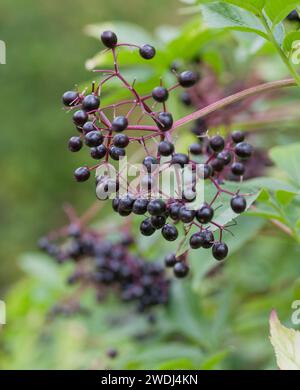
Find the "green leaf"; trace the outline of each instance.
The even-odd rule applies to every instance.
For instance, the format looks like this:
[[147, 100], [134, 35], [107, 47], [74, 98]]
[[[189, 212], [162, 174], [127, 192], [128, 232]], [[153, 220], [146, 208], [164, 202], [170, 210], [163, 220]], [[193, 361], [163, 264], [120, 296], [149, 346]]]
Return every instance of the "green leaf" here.
[[286, 206], [291, 203], [294, 198], [295, 198], [296, 194], [297, 193], [291, 192], [290, 192], [282, 190], [279, 190], [275, 192], [275, 197], [276, 199], [281, 205]]
[[225, 3], [219, 2], [215, 2], [213, 3], [205, 4], [200, 7], [202, 11], [204, 20], [208, 27], [212, 28], [221, 29], [230, 29], [255, 33], [263, 37], [268, 40], [268, 37], [265, 31], [265, 29], [261, 22], [257, 17], [246, 10], [242, 9], [239, 7]]
[[227, 357], [228, 353], [228, 351], [226, 350], [215, 353], [211, 356], [208, 357], [201, 365], [201, 369], [204, 370], [215, 370], [219, 364], [220, 363]]
[[300, 31], [292, 31], [285, 36], [283, 43], [283, 47], [285, 51], [285, 52], [289, 54], [292, 50], [297, 48], [299, 47], [300, 35]]
[[276, 311], [272, 311], [270, 318], [270, 332], [271, 336], [270, 339], [275, 351], [277, 363], [278, 367], [282, 370], [300, 370], [300, 332], [293, 329], [287, 328], [281, 324], [278, 318]]
[[299, 0], [266, 0], [266, 4], [264, 9], [266, 13], [271, 21], [273, 26], [274, 26], [281, 22], [291, 11], [295, 9], [298, 4], [299, 6]]
[[225, 0], [226, 3], [229, 3], [245, 9], [255, 14], [261, 12], [264, 7], [266, 0]]
[[300, 187], [300, 143], [293, 144], [288, 145], [275, 147], [271, 149], [270, 154], [271, 158], [279, 168], [285, 172], [298, 188]]

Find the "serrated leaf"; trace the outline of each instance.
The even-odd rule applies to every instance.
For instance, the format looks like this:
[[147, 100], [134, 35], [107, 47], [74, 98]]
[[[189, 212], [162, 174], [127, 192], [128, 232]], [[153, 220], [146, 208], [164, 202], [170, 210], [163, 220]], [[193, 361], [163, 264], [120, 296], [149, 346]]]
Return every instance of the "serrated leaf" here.
[[270, 321], [270, 339], [275, 351], [277, 363], [278, 367], [282, 370], [300, 370], [300, 332], [293, 329], [290, 329], [282, 325], [279, 320], [275, 310], [271, 312]]
[[299, 0], [266, 0], [265, 8], [264, 9], [266, 13], [271, 21], [273, 26], [274, 26], [281, 22], [291, 11], [295, 9], [298, 4], [299, 6]]

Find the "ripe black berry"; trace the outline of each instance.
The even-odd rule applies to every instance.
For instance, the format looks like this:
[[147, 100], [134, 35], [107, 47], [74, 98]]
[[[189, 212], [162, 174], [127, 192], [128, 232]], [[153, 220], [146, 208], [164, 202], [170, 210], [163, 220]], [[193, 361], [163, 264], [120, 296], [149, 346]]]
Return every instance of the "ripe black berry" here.
[[114, 211], [118, 212], [119, 204], [119, 198], [117, 197], [113, 199], [112, 203], [112, 207]]
[[113, 131], [120, 132], [125, 130], [128, 126], [128, 122], [127, 118], [123, 116], [118, 116], [120, 117], [116, 117], [112, 122], [112, 127], [111, 127]]
[[211, 161], [211, 166], [213, 170], [217, 172], [221, 172], [224, 168], [225, 165], [222, 159], [215, 158], [215, 159]]
[[88, 95], [84, 98], [82, 103], [82, 107], [84, 110], [89, 112], [90, 111], [96, 110], [99, 108], [100, 102], [100, 98], [93, 94], [89, 94], [91, 95]]
[[215, 242], [212, 248], [212, 253], [215, 259], [220, 261], [226, 258], [228, 254], [228, 248], [226, 244], [221, 242]]
[[103, 145], [99, 145], [101, 146], [91, 148], [90, 151], [91, 157], [94, 159], [101, 159], [106, 155], [107, 151], [106, 147]]
[[190, 71], [185, 71], [181, 73], [180, 73], [178, 77], [178, 81], [181, 86], [185, 88], [187, 88], [191, 87], [196, 84], [199, 78], [198, 74], [194, 72]]
[[160, 229], [165, 225], [166, 221], [166, 217], [161, 215], [157, 216], [151, 216], [151, 218], [150, 218], [152, 226], [156, 229]]
[[224, 138], [218, 135], [211, 138], [209, 144], [212, 150], [216, 152], [219, 152], [223, 150], [225, 145], [225, 143]]
[[189, 223], [192, 222], [195, 216], [195, 210], [191, 210], [187, 208], [184, 206], [182, 206], [179, 211], [179, 217], [181, 221], [185, 223]]
[[153, 200], [152, 200], [148, 203], [147, 210], [148, 211], [150, 215], [162, 215], [166, 210], [166, 206], [165, 202], [161, 199], [155, 199]]
[[180, 165], [182, 168], [189, 163], [189, 157], [185, 154], [179, 153], [177, 153], [173, 155], [171, 163], [175, 165], [176, 164]]
[[86, 145], [92, 147], [96, 147], [103, 143], [103, 135], [98, 131], [92, 131], [90, 132], [89, 132], [84, 136]]
[[230, 164], [232, 157], [230, 152], [225, 150], [223, 151], [219, 153], [218, 152], [217, 159], [220, 160], [221, 160], [224, 165], [226, 165]]
[[170, 254], [166, 255], [164, 260], [165, 264], [166, 267], [170, 267], [170, 268], [174, 266], [177, 262], [176, 255], [172, 253], [173, 254]]
[[291, 21], [300, 21], [299, 15], [297, 11], [296, 10], [292, 10], [294, 11], [290, 12], [290, 14], [288, 14], [287, 19]]
[[125, 156], [126, 154], [125, 149], [117, 147], [113, 145], [113, 147], [112, 145], [109, 151], [109, 154], [112, 159], [117, 161], [121, 159], [120, 158]]
[[240, 195], [236, 195], [236, 196], [232, 198], [230, 203], [233, 211], [238, 214], [242, 213], [245, 211], [247, 207], [247, 203], [244, 197]]
[[193, 249], [199, 249], [203, 244], [205, 240], [204, 235], [200, 233], [194, 233], [190, 238], [190, 247]]
[[247, 159], [247, 158], [251, 157], [253, 150], [253, 146], [245, 142], [240, 142], [242, 143], [238, 143], [235, 148], [235, 152], [237, 156], [243, 159]]
[[173, 225], [169, 224], [166, 224], [162, 229], [162, 234], [164, 238], [168, 241], [174, 241], [176, 240], [178, 236], [178, 232], [177, 228]]
[[140, 199], [136, 199], [133, 205], [133, 206], [132, 210], [134, 214], [140, 215], [144, 215], [147, 212], [148, 200], [143, 198], [138, 198]]
[[76, 102], [79, 96], [78, 92], [72, 91], [68, 91], [64, 93], [62, 99], [64, 105], [68, 107], [73, 106]]
[[149, 60], [151, 59], [155, 56], [156, 52], [155, 48], [153, 46], [146, 44], [141, 47], [140, 46], [139, 52], [142, 58], [147, 59], [145, 60]]
[[151, 223], [151, 222], [150, 218], [148, 218], [143, 221], [142, 222], [140, 226], [140, 230], [141, 234], [145, 235], [146, 236], [151, 236], [155, 231], [156, 230]]
[[206, 179], [207, 179], [212, 176], [213, 172], [213, 170], [211, 166], [207, 164], [204, 164], [202, 170], [203, 178]]
[[160, 112], [157, 116], [157, 120], [158, 120], [157, 124], [160, 130], [161, 129], [163, 131], [167, 131], [171, 129], [173, 125], [173, 118], [171, 114], [167, 112]]
[[184, 91], [180, 96], [181, 101], [183, 104], [187, 106], [191, 106], [192, 102], [191, 98], [188, 92]]
[[194, 155], [201, 155], [202, 153], [202, 145], [198, 143], [193, 143], [195, 144], [191, 144], [189, 148], [189, 152]]
[[171, 142], [167, 141], [163, 141], [159, 143], [158, 147], [158, 151], [160, 155], [165, 156], [170, 156], [174, 151], [174, 146]]
[[76, 152], [80, 150], [81, 149], [83, 144], [82, 143], [81, 138], [79, 137], [73, 136], [75, 137], [71, 137], [68, 144], [69, 150], [72, 152]]
[[82, 128], [83, 133], [86, 134], [92, 131], [95, 131], [96, 129], [93, 123], [94, 122], [89, 121], [85, 123], [84, 124]]
[[116, 349], [112, 348], [108, 349], [106, 353], [109, 358], [113, 359], [117, 357], [118, 355], [118, 351]]
[[179, 219], [179, 213], [182, 206], [181, 204], [174, 203], [170, 206], [169, 210], [169, 214], [172, 219], [176, 221], [177, 220]]
[[187, 276], [189, 272], [189, 267], [183, 262], [177, 262], [174, 267], [174, 275], [178, 278], [183, 278]]
[[158, 160], [153, 156], [146, 156], [143, 161], [143, 165], [146, 167], [147, 171], [147, 172], [151, 173], [151, 171], [155, 169], [157, 164], [158, 164]]
[[212, 220], [214, 215], [214, 211], [213, 208], [208, 205], [203, 205], [200, 209], [196, 211], [196, 217], [198, 221], [202, 224], [204, 224], [208, 223]]
[[90, 175], [90, 172], [88, 167], [80, 167], [76, 169], [74, 173], [75, 179], [79, 182], [83, 182], [89, 179]]
[[128, 146], [129, 142], [129, 137], [125, 134], [116, 134], [113, 139], [113, 143], [116, 147], [125, 148]]
[[244, 141], [245, 137], [245, 133], [241, 131], [236, 131], [231, 134], [231, 136], [232, 140], [236, 143], [239, 143]]
[[213, 246], [214, 240], [214, 236], [212, 232], [208, 230], [202, 231], [204, 232], [199, 233], [203, 238], [203, 242], [202, 247], [206, 249], [211, 248]]
[[169, 95], [169, 91], [164, 87], [155, 87], [152, 92], [152, 96], [154, 100], [160, 103], [162, 103], [168, 100]]
[[117, 43], [117, 36], [114, 32], [110, 31], [103, 31], [101, 35], [101, 40], [104, 45], [109, 48], [113, 48]]
[[119, 206], [118, 210], [127, 211], [132, 211], [135, 200], [132, 196], [128, 195], [126, 195], [119, 199]]
[[231, 170], [234, 175], [241, 176], [245, 173], [245, 168], [244, 164], [240, 162], [237, 162], [233, 164], [232, 163]]
[[73, 120], [76, 125], [80, 126], [84, 125], [87, 121], [88, 119], [88, 115], [85, 111], [81, 110], [77, 110], [73, 115]]

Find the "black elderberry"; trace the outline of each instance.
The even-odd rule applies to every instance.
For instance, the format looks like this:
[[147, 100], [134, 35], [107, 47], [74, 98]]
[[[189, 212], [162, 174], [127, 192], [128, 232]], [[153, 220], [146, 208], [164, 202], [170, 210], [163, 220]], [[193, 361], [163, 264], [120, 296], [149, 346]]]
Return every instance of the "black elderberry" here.
[[71, 152], [75, 152], [79, 151], [82, 147], [82, 145], [83, 145], [80, 137], [79, 137], [73, 136], [75, 137], [71, 137], [68, 144], [68, 147]]
[[232, 163], [231, 170], [234, 175], [241, 176], [245, 173], [245, 168], [244, 164], [240, 162], [237, 162], [233, 164]]
[[88, 119], [88, 115], [85, 111], [81, 110], [77, 110], [73, 115], [73, 120], [76, 125], [80, 126], [84, 125], [87, 121]]
[[117, 161], [119, 160], [126, 155], [126, 153], [125, 149], [117, 147], [113, 145], [113, 146], [110, 147], [109, 154], [112, 159]]
[[101, 40], [104, 45], [109, 48], [112, 48], [116, 46], [117, 42], [117, 36], [114, 32], [110, 31], [103, 31], [101, 35]]
[[292, 13], [291, 11], [289, 15], [288, 13], [287, 19], [290, 21], [300, 21], [299, 15], [297, 11], [298, 10], [293, 10]]
[[218, 152], [217, 159], [220, 160], [221, 160], [224, 165], [226, 165], [230, 164], [232, 157], [230, 152], [225, 150], [223, 151], [219, 153]]
[[166, 101], [167, 101], [168, 97], [169, 97], [169, 93], [167, 89], [164, 87], [160, 86], [155, 88], [154, 88], [152, 92], [152, 96], [155, 101], [162, 103]]
[[215, 259], [219, 261], [220, 261], [226, 258], [228, 254], [228, 248], [226, 244], [221, 242], [215, 242], [212, 248], [212, 253]]
[[189, 272], [189, 268], [188, 265], [183, 262], [177, 262], [174, 266], [174, 275], [178, 278], [183, 278], [187, 276]]
[[118, 116], [112, 121], [112, 125], [111, 129], [114, 131], [119, 132], [124, 131], [128, 126], [128, 121], [126, 117], [124, 116]]
[[89, 121], [83, 124], [85, 125], [82, 126], [82, 130], [84, 134], [86, 134], [90, 132], [95, 131], [96, 129], [95, 124], [94, 126], [93, 122]]
[[146, 236], [151, 236], [155, 231], [156, 230], [151, 223], [151, 222], [150, 218], [148, 218], [143, 221], [142, 222], [140, 226], [140, 230], [141, 234], [145, 235]]
[[72, 91], [68, 91], [64, 93], [62, 98], [63, 104], [68, 107], [69, 107], [73, 106], [76, 102], [79, 96], [78, 92]]
[[213, 218], [214, 214], [214, 209], [207, 204], [204, 204], [200, 209], [196, 211], [196, 217], [198, 221], [202, 224], [206, 224], [210, 222]]
[[202, 247], [206, 249], [211, 248], [213, 245], [214, 241], [214, 237], [213, 233], [209, 230], [204, 230], [203, 232], [199, 233], [203, 238], [203, 242]]
[[195, 233], [190, 237], [190, 241], [189, 241], [191, 249], [198, 249], [203, 246], [205, 239], [203, 234], [199, 233]]
[[177, 164], [182, 168], [189, 163], [189, 157], [185, 154], [179, 153], [175, 153], [172, 158], [172, 164]]
[[189, 148], [189, 152], [194, 155], [201, 155], [202, 153], [202, 145], [198, 143], [193, 143], [195, 144], [191, 144]]
[[100, 98], [93, 94], [89, 94], [91, 95], [87, 95], [83, 100], [82, 105], [82, 107], [86, 112], [93, 111], [98, 109], [100, 105]]
[[131, 214], [131, 210], [127, 210], [119, 209], [118, 212], [120, 216], [125, 217], [129, 216]]
[[181, 86], [185, 88], [187, 88], [191, 87], [196, 84], [199, 79], [199, 75], [196, 73], [192, 71], [185, 71], [181, 73], [180, 73], [178, 77], [178, 81]]
[[161, 141], [158, 146], [158, 150], [159, 154], [166, 157], [172, 155], [174, 151], [174, 144], [168, 141]]
[[192, 101], [190, 95], [187, 91], [185, 91], [180, 95], [180, 99], [183, 104], [187, 106], [191, 106], [192, 105]]
[[171, 114], [167, 112], [159, 112], [157, 116], [157, 124], [160, 130], [165, 131], [167, 131], [171, 129], [173, 125], [173, 118]]
[[205, 179], [207, 179], [212, 176], [213, 172], [213, 170], [211, 166], [207, 164], [204, 164], [202, 168], [202, 172], [204, 180]]
[[74, 173], [75, 179], [79, 182], [83, 182], [89, 179], [90, 175], [90, 172], [88, 167], [80, 167], [76, 169]]
[[92, 147], [96, 147], [102, 144], [103, 140], [103, 136], [99, 131], [95, 130], [87, 133], [84, 138], [85, 138], [85, 142], [87, 146]]
[[144, 44], [146, 45], [141, 46], [139, 50], [139, 52], [142, 58], [147, 59], [145, 60], [149, 60], [151, 59], [155, 56], [156, 52], [155, 48], [152, 46], [148, 44]]
[[179, 219], [179, 213], [182, 206], [181, 204], [177, 203], [173, 203], [169, 208], [169, 214], [172, 219], [176, 221], [177, 220]]
[[198, 118], [195, 122], [195, 123], [191, 130], [193, 134], [197, 136], [201, 136], [206, 133], [207, 129], [206, 123], [204, 119], [202, 118]]
[[128, 146], [129, 142], [129, 137], [125, 134], [116, 134], [113, 139], [113, 143], [116, 147], [125, 148]]
[[144, 215], [147, 212], [148, 200], [143, 198], [138, 198], [140, 199], [136, 199], [133, 205], [133, 206], [132, 210], [134, 214], [140, 215]]
[[184, 206], [182, 206], [179, 211], [179, 217], [181, 221], [185, 223], [189, 223], [192, 222], [195, 216], [195, 210], [191, 210], [187, 208]]
[[213, 170], [217, 172], [221, 172], [224, 168], [225, 165], [222, 159], [215, 158], [215, 159], [210, 162], [212, 163], [210, 163]]
[[176, 255], [173, 253], [166, 255], [164, 261], [166, 267], [173, 267], [177, 262]]
[[133, 197], [128, 194], [119, 199], [119, 206], [118, 210], [127, 211], [132, 211], [135, 200]]
[[161, 199], [156, 199], [152, 200], [148, 203], [147, 210], [148, 211], [150, 215], [160, 215], [164, 214], [166, 210], [166, 206], [165, 202]]
[[244, 141], [245, 137], [245, 133], [241, 131], [236, 131], [231, 134], [231, 137], [234, 142], [235, 143], [239, 143]]
[[166, 217], [161, 215], [157, 215], [159, 216], [151, 216], [151, 218], [150, 218], [152, 226], [156, 229], [160, 229], [165, 225], [166, 221]]
[[219, 152], [223, 150], [225, 145], [225, 143], [224, 138], [218, 135], [215, 136], [210, 139], [210, 140], [209, 144], [212, 150], [216, 152]]
[[169, 224], [167, 224], [163, 226], [162, 230], [162, 234], [164, 238], [168, 241], [175, 241], [178, 237], [178, 232], [177, 228], [173, 225]]
[[103, 144], [96, 147], [91, 148], [90, 151], [91, 157], [94, 159], [101, 159], [105, 156], [107, 152], [107, 149]]
[[240, 195], [235, 195], [231, 200], [230, 204], [233, 211], [238, 214], [242, 213], [246, 210], [247, 206], [247, 203], [244, 197]]
[[143, 164], [146, 168], [149, 173], [155, 169], [158, 162], [157, 158], [153, 156], [146, 156], [143, 161]]
[[235, 150], [236, 155], [242, 159], [247, 159], [252, 156], [253, 150], [253, 146], [246, 142], [241, 142], [236, 145]]
[[117, 197], [113, 199], [112, 203], [112, 207], [114, 211], [118, 212], [119, 206], [119, 198]]

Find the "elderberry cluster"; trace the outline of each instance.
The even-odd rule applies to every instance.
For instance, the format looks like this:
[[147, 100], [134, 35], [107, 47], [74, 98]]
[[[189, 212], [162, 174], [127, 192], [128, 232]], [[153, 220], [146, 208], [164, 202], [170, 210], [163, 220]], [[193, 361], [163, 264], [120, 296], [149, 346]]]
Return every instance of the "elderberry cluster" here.
[[155, 262], [147, 262], [143, 259], [131, 253], [130, 247], [133, 243], [132, 235], [124, 234], [118, 242], [111, 242], [94, 230], [80, 229], [75, 225], [70, 225], [62, 237], [52, 239], [45, 237], [39, 241], [39, 247], [53, 257], [60, 263], [71, 261], [75, 264], [75, 270], [68, 279], [69, 284], [78, 284], [82, 287], [95, 289], [97, 298], [100, 302], [104, 299], [110, 291], [116, 292], [122, 301], [134, 303], [140, 312], [157, 305], [164, 305], [168, 303], [169, 295], [169, 281], [166, 277], [164, 269], [161, 265]]

